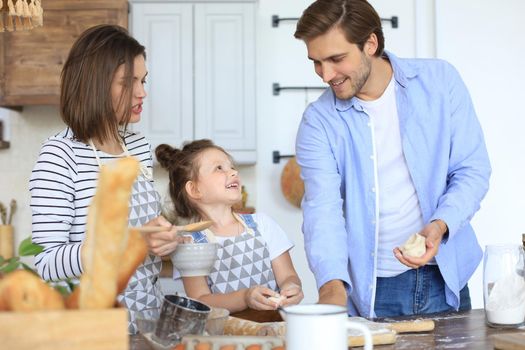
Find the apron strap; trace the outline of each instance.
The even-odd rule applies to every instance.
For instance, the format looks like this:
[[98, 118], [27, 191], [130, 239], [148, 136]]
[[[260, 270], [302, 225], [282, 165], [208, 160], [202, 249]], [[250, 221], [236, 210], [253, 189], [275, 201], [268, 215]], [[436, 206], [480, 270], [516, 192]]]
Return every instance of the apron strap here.
[[[147, 180], [152, 181], [153, 177], [151, 169], [147, 168], [142, 162], [139, 163], [140, 167], [140, 170], [142, 174]], [[99, 167], [102, 167], [102, 164], [100, 158], [99, 158], [97, 150], [92, 140], [93, 139], [89, 139], [89, 143], [95, 155], [97, 163]], [[125, 145], [121, 140], [120, 143], [123, 153], [126, 157], [131, 157], [130, 153]]]

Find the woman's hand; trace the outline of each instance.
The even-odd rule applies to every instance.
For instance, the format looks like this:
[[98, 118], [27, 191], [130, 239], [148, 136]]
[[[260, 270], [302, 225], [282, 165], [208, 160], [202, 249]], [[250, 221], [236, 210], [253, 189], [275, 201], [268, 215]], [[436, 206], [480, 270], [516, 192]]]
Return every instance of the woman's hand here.
[[269, 297], [278, 296], [278, 293], [269, 288], [257, 285], [246, 290], [245, 298], [245, 302], [249, 308], [257, 310], [274, 310], [277, 308], [274, 302], [268, 299]]
[[285, 306], [298, 304], [304, 297], [303, 291], [301, 286], [292, 282], [290, 282], [283, 285], [280, 292], [281, 297], [286, 297], [282, 301], [279, 306]]
[[160, 256], [165, 256], [171, 254], [176, 248], [179, 243], [183, 243], [183, 238], [177, 235], [177, 227], [168, 222], [163, 216], [158, 216], [144, 225], [145, 226], [159, 226], [167, 228], [164, 230], [152, 233], [146, 233], [143, 235], [148, 245], [149, 251], [155, 255]]

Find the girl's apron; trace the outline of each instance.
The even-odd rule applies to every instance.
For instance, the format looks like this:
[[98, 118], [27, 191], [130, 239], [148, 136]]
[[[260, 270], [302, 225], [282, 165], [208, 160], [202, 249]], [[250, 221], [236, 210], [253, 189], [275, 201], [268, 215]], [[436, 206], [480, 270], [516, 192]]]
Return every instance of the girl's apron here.
[[[162, 295], [157, 281], [162, 265], [161, 258], [157, 256], [149, 254], [130, 279], [124, 292], [117, 297], [118, 301], [127, 307], [129, 314], [129, 320], [128, 329], [129, 333], [133, 334], [137, 332], [135, 321], [135, 312], [148, 308], [157, 307], [161, 307]], [[154, 190], [152, 182], [152, 173], [146, 166], [140, 163], [140, 173], [133, 185], [129, 208], [129, 225], [132, 227], [142, 226], [159, 215], [160, 211], [160, 195]], [[95, 155], [99, 167], [103, 166], [92, 141], [89, 141]], [[129, 152], [124, 144], [120, 143], [124, 153], [120, 156], [130, 156]]]
[[[268, 248], [266, 243], [259, 231], [257, 225], [251, 215], [241, 215], [233, 214], [237, 219], [245, 228], [245, 232], [238, 236], [232, 237], [225, 239], [223, 243], [219, 243], [217, 255], [217, 259], [208, 278], [208, 284], [212, 293], [227, 293], [236, 291], [240, 289], [247, 288], [257, 285], [265, 286], [273, 290], [277, 290], [277, 286], [271, 265], [271, 261]], [[210, 241], [215, 241], [213, 233], [208, 229], [203, 232], [192, 235], [197, 243], [204, 233]]]

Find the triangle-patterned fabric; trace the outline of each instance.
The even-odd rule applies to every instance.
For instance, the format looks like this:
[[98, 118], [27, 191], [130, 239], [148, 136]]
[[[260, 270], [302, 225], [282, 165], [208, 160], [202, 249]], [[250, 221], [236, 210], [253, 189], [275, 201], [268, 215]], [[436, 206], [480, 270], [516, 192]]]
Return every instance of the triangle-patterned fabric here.
[[277, 287], [271, 264], [268, 248], [266, 243], [258, 230], [257, 225], [250, 216], [242, 216], [250, 230], [232, 239], [226, 239], [219, 248], [217, 254], [217, 259], [208, 278], [208, 283], [213, 293], [227, 293], [257, 285], [262, 285], [277, 291]]

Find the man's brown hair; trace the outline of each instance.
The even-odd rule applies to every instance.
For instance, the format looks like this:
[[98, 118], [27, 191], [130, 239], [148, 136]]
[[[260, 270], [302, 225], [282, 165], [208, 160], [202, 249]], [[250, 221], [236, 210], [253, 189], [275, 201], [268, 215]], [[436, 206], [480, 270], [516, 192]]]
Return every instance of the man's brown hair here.
[[[118, 138], [119, 122], [115, 113], [119, 106], [123, 106], [124, 114], [124, 120], [120, 122], [126, 128], [131, 116], [132, 93], [134, 64], [135, 58], [139, 55], [145, 56], [145, 48], [129, 35], [126, 29], [116, 25], [99, 25], [90, 28], [83, 32], [73, 45], [61, 73], [60, 113], [63, 120], [72, 130], [77, 139], [86, 142], [93, 137], [102, 141]], [[111, 84], [118, 67], [123, 64], [125, 65], [125, 78], [122, 95], [117, 106], [112, 105]]]
[[378, 43], [378, 47], [374, 55], [381, 56], [384, 49], [384, 37], [382, 29], [380, 17], [372, 6], [365, 0], [317, 0], [308, 7], [303, 13], [298, 22], [294, 36], [298, 39], [306, 41], [313, 39], [324, 34], [336, 26], [342, 29], [348, 42], [356, 44], [362, 52], [364, 45], [373, 32], [377, 37]]

